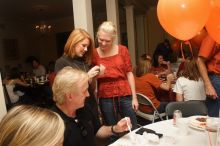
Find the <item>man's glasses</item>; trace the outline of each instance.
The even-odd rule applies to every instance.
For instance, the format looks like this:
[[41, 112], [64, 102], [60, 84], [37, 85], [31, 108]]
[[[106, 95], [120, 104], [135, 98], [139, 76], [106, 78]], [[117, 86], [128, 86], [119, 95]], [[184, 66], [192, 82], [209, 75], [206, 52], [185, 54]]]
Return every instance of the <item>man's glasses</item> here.
[[84, 137], [88, 135], [88, 133], [85, 127], [82, 122], [78, 119], [74, 119], [74, 120], [81, 132], [81, 135]]

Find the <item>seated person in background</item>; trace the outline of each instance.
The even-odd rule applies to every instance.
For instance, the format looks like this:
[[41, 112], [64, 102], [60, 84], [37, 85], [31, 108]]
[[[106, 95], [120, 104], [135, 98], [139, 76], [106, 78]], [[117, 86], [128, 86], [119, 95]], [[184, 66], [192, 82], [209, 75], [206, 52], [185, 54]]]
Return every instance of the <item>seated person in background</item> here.
[[56, 75], [55, 70], [54, 72], [55, 66], [55, 62], [54, 61], [50, 61], [48, 65], [48, 77], [49, 83], [51, 88], [53, 83], [53, 82]]
[[147, 59], [151, 61], [152, 59], [150, 55], [146, 53], [145, 53], [141, 55], [141, 58], [143, 58]]
[[28, 98], [25, 94], [25, 91], [29, 85], [25, 81], [21, 79], [21, 74], [18, 68], [16, 67], [14, 67], [10, 69], [9, 75], [8, 75], [6, 80], [4, 81], [6, 89], [8, 93], [10, 99], [12, 103], [16, 103], [19, 102], [24, 103], [28, 102], [29, 99]]
[[153, 58], [156, 58], [154, 57], [159, 55], [159, 54], [163, 56], [165, 61], [171, 61], [173, 51], [171, 47], [170, 41], [168, 39], [164, 39], [164, 41], [158, 44], [153, 54]]
[[108, 137], [114, 135], [112, 134], [123, 132], [129, 130], [127, 125], [132, 126], [129, 118], [124, 118], [119, 121], [116, 125], [108, 126], [101, 126], [99, 121], [92, 112], [91, 107], [85, 104], [85, 100], [89, 95], [88, 89], [88, 85], [89, 77], [87, 73], [81, 70], [75, 69], [71, 67], [65, 67], [58, 72], [54, 80], [52, 88], [54, 96], [53, 98], [56, 104], [52, 109], [52, 110], [56, 112], [61, 116], [64, 121], [66, 128], [64, 134], [64, 146], [95, 146], [95, 136], [102, 138]]
[[[140, 62], [142, 60], [147, 60], [151, 62], [152, 60], [149, 54], [145, 53], [141, 55], [139, 59], [141, 59], [137, 62]], [[135, 76], [137, 71], [136, 70], [137, 66], [136, 68], [136, 65], [133, 69], [133, 73]]]
[[[157, 78], [157, 76], [151, 73], [150, 74], [151, 65], [150, 61], [142, 58], [139, 59], [139, 65], [138, 63], [137, 70], [135, 80], [136, 91], [137, 93], [141, 93], [147, 96], [152, 102], [159, 112], [165, 112], [165, 107], [167, 104], [167, 102], [161, 102], [157, 99], [155, 91], [155, 89], [159, 89], [160, 88], [164, 90], [169, 90], [171, 87], [171, 83], [174, 79], [174, 75], [172, 74], [167, 75], [167, 81], [163, 83], [160, 79]], [[153, 112], [153, 109], [150, 107], [145, 106], [140, 104], [139, 106], [139, 110], [143, 112], [149, 113]]]
[[33, 69], [33, 74], [36, 76], [42, 76], [46, 75], [46, 70], [44, 66], [40, 64], [39, 60], [37, 58], [33, 58], [32, 63], [31, 61]]
[[162, 55], [156, 55], [153, 59], [153, 65], [151, 69], [151, 72], [156, 75], [158, 75], [159, 79], [161, 77], [165, 77], [169, 74], [172, 73], [171, 66], [170, 67], [170, 62], [168, 61], [164, 61], [164, 59]]
[[176, 101], [180, 101], [197, 100], [205, 100], [206, 96], [205, 91], [204, 84], [199, 72], [196, 62], [196, 59], [194, 58], [189, 58], [185, 60], [183, 71], [181, 76], [178, 78], [174, 87], [174, 91], [176, 94]]
[[63, 121], [58, 114], [55, 113], [49, 110], [37, 107], [29, 106], [25, 105], [21, 105], [13, 108], [6, 114], [0, 123], [0, 146], [62, 146], [64, 131], [64, 125]]

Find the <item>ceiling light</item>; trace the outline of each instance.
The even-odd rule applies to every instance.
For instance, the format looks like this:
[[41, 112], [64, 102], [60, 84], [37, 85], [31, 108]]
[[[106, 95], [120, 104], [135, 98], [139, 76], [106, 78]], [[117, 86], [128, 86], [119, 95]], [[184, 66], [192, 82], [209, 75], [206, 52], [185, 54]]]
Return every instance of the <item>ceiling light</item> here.
[[35, 25], [35, 29], [37, 32], [44, 33], [50, 32], [52, 27], [50, 24], [47, 24], [43, 22], [42, 22], [39, 24]]

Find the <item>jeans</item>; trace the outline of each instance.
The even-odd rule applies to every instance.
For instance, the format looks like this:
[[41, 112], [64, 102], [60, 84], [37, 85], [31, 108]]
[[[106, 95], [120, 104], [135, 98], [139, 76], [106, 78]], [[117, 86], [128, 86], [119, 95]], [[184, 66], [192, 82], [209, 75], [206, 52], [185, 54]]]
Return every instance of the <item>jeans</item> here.
[[166, 105], [167, 107], [168, 102], [160, 102], [160, 105], [157, 109], [159, 113], [164, 113], [165, 111]]
[[[132, 98], [129, 94], [129, 96], [125, 96], [109, 98], [100, 98], [99, 102], [100, 106], [100, 109], [103, 115], [104, 120], [106, 125], [116, 125], [119, 120], [119, 116], [118, 118], [119, 114], [121, 118], [128, 117], [130, 117], [132, 125], [132, 130], [137, 128], [137, 121], [136, 114], [133, 109], [132, 106]], [[114, 136], [112, 136], [110, 141], [113, 142], [118, 139]]]
[[218, 97], [217, 99], [212, 99], [208, 97], [206, 99], [206, 103], [208, 110], [208, 115], [212, 117], [219, 117], [220, 100], [220, 76], [213, 74], [209, 74], [209, 78], [212, 84], [215, 89], [216, 93], [217, 93]]

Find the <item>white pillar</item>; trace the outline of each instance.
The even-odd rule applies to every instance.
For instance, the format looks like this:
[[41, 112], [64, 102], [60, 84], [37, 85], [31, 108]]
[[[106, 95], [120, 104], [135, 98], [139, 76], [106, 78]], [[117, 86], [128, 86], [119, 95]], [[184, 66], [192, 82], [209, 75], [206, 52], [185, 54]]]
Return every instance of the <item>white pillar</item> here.
[[126, 11], [126, 17], [127, 29], [128, 45], [129, 50], [131, 58], [131, 59], [133, 66], [137, 64], [136, 63], [135, 56], [136, 56], [135, 51], [135, 34], [134, 21], [134, 17], [133, 6], [127, 6], [125, 7]]
[[146, 42], [145, 31], [146, 19], [144, 15], [140, 15], [135, 18], [136, 22], [136, 34], [137, 34], [136, 38], [138, 41], [137, 45], [135, 46], [137, 46], [137, 50], [139, 50], [135, 53], [137, 53], [137, 57], [139, 57], [144, 53], [148, 53], [146, 52], [147, 48], [144, 46], [146, 46], [145, 43]]
[[7, 112], [6, 110], [6, 106], [5, 101], [3, 90], [1, 76], [1, 72], [0, 75], [0, 122], [1, 120]]
[[107, 16], [107, 20], [113, 22], [115, 24], [117, 31], [117, 36], [115, 42], [116, 44], [117, 42], [117, 44], [121, 42], [120, 39], [120, 30], [119, 15], [118, 4], [118, 0], [106, 0], [106, 6]]
[[93, 24], [92, 11], [91, 0], [72, 0], [73, 5], [74, 21], [75, 28], [82, 28], [86, 30], [90, 34], [93, 39], [94, 37]]

